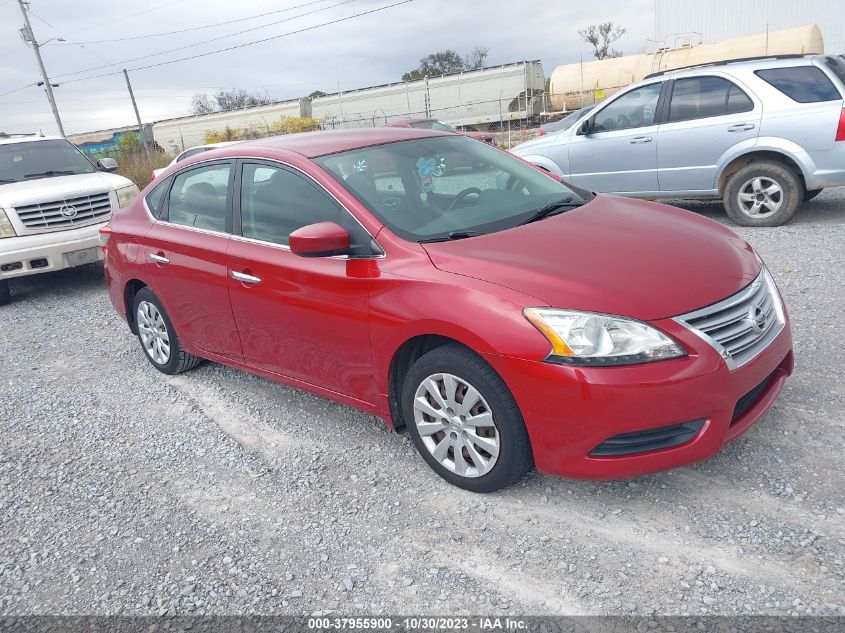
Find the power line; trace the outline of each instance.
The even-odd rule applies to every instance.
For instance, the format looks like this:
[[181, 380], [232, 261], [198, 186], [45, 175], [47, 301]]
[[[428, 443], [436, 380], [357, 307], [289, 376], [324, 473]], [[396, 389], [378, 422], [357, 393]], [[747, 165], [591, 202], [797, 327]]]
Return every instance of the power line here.
[[97, 40], [78, 42], [78, 44], [94, 44], [109, 43], [127, 41], [157, 37], [184, 33], [214, 28], [265, 17], [271, 15], [326, 2], [330, 0], [312, 0], [312, 1], [285, 8], [236, 19], [229, 20], [212, 24], [170, 31], [111, 39]]
[[[340, 23], [359, 17], [379, 12], [415, 1], [415, 0], [401, 0], [394, 3], [334, 20], [257, 40], [180, 58], [132, 68], [127, 70], [134, 71], [148, 69], [199, 58], [255, 45], [332, 25]], [[86, 77], [68, 80], [63, 83], [71, 83], [121, 74], [122, 70]]]
[[194, 43], [141, 56], [127, 59], [117, 62], [66, 73], [55, 75], [54, 79], [71, 76], [137, 61], [182, 50], [225, 39], [246, 33], [262, 29], [310, 15], [319, 12], [338, 7], [359, 0], [342, 0], [341, 2], [327, 7], [318, 8], [308, 12], [297, 15], [229, 34], [216, 37]]
[[159, 5], [134, 13], [130, 14], [93, 25], [71, 32], [73, 33], [80, 33], [128, 19], [163, 8], [184, 2], [186, 0], [173, 0], [173, 1]]
[[63, 34], [54, 26], [28, 8], [28, 13], [47, 26], [54, 30], [58, 35], [67, 41], [67, 45], [79, 46], [89, 53], [103, 61], [108, 63], [109, 60], [92, 50], [88, 48], [81, 43], [72, 41]]

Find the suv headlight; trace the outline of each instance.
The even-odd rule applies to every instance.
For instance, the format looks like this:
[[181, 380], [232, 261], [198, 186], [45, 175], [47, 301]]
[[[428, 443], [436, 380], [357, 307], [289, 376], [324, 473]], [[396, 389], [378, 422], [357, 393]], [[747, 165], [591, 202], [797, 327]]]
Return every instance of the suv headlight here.
[[633, 319], [586, 312], [547, 308], [525, 308], [524, 316], [548, 339], [552, 346], [548, 361], [571, 365], [592, 366], [615, 366], [642, 363], [685, 356], [686, 352], [680, 345], [652, 326]]
[[16, 234], [14, 229], [6, 213], [3, 209], [0, 209], [0, 238], [14, 237]]
[[133, 184], [116, 190], [119, 208], [125, 208], [140, 194], [138, 187]]

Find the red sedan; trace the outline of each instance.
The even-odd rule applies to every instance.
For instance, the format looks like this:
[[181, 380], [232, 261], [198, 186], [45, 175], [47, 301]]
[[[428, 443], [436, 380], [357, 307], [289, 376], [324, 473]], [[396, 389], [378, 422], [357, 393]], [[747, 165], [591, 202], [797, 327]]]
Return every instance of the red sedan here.
[[401, 127], [419, 129], [427, 129], [436, 131], [453, 132], [458, 134], [494, 145], [496, 144], [496, 134], [491, 132], [465, 131], [458, 130], [450, 125], [434, 119], [409, 119], [403, 120], [392, 121], [385, 124], [386, 127]]
[[[110, 300], [138, 338], [149, 363], [165, 374], [181, 373], [208, 359], [308, 390], [383, 418], [391, 428], [406, 429], [423, 458], [444, 480], [473, 491], [488, 492], [516, 482], [532, 464], [544, 473], [596, 479], [638, 475], [706, 459], [757, 421], [774, 401], [794, 366], [789, 318], [770, 274], [748, 244], [724, 226], [691, 213], [660, 204], [591, 193], [556, 180], [498, 149], [450, 133], [394, 128], [294, 135], [249, 142], [201, 154], [170, 168], [102, 230]], [[439, 171], [436, 156], [459, 153], [483, 169]]]

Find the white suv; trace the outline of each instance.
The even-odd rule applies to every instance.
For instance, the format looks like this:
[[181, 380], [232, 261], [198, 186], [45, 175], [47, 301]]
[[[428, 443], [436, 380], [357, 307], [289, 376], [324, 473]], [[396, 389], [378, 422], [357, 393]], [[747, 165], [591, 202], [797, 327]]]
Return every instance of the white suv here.
[[129, 179], [110, 173], [118, 167], [114, 159], [104, 158], [94, 164], [77, 148], [64, 138], [29, 135], [0, 135], [0, 306], [10, 300], [9, 278], [57, 270], [102, 260], [102, 253], [99, 247], [99, 230], [110, 218], [113, 210], [124, 207], [140, 192]]

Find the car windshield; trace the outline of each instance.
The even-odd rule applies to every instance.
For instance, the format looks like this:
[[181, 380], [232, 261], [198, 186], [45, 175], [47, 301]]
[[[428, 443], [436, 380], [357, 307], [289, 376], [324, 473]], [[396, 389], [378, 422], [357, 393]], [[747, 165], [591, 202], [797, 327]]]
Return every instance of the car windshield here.
[[418, 242], [465, 237], [512, 228], [533, 218], [544, 217], [561, 205], [576, 206], [593, 197], [591, 193], [569, 187], [523, 162], [486, 144], [458, 136], [441, 136], [402, 141], [325, 156], [316, 160], [390, 229], [405, 240]]
[[455, 131], [455, 128], [445, 123], [435, 120], [428, 120], [424, 121], [420, 121], [412, 123], [411, 125], [413, 128], [424, 129], [430, 129], [440, 131]]
[[93, 173], [97, 170], [90, 161], [73, 145], [69, 141], [56, 139], [6, 144], [0, 145], [0, 184], [57, 176]]

